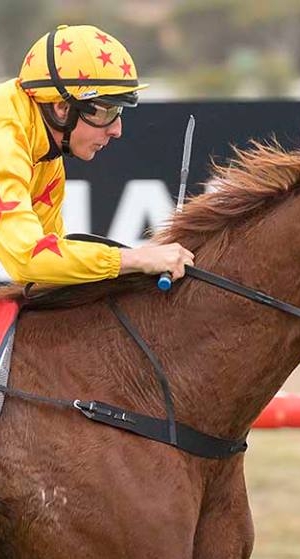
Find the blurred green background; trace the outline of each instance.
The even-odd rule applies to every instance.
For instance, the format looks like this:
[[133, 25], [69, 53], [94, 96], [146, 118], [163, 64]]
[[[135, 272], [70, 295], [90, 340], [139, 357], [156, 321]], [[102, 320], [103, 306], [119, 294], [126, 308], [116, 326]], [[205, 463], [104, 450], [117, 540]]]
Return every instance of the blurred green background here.
[[[0, 81], [17, 75], [23, 58], [33, 42], [59, 24], [93, 24], [118, 37], [133, 55], [143, 80], [148, 80], [152, 87], [142, 93], [141, 98], [147, 100], [242, 98], [298, 98], [300, 94], [300, 0], [163, 0], [50, 0], [0, 0]], [[249, 449], [246, 456], [246, 470], [250, 500], [253, 513], [256, 532], [254, 559], [300, 559], [300, 430], [285, 430], [263, 431], [256, 430], [251, 433]], [[286, 390], [300, 392], [300, 373], [296, 372], [287, 383]]]
[[151, 98], [197, 98], [244, 97], [248, 98], [290, 96], [297, 97], [300, 91], [300, 57], [299, 40], [300, 6], [299, 0], [181, 0], [97, 0], [0, 0], [0, 76], [4, 78], [16, 75], [25, 52], [36, 39], [59, 24], [66, 23], [70, 24], [87, 23], [94, 24], [120, 38], [133, 53], [141, 75], [150, 80], [152, 87], [145, 95]]
[[[249, 447], [245, 458], [248, 493], [254, 521], [255, 531], [255, 545], [252, 559], [300, 559], [300, 477], [299, 473], [300, 463], [300, 429], [285, 429], [263, 430], [256, 429], [251, 432], [249, 438]], [[300, 393], [300, 367], [298, 367], [284, 385], [284, 389], [288, 392]]]

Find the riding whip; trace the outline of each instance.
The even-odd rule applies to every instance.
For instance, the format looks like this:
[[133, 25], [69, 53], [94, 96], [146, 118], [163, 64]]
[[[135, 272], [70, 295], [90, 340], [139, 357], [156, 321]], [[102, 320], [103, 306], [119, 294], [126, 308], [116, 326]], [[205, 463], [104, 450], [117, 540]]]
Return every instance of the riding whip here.
[[[175, 213], [179, 213], [182, 212], [186, 189], [187, 180], [189, 172], [189, 168], [193, 135], [195, 124], [195, 119], [193, 115], [190, 115], [188, 123], [185, 134], [183, 153], [181, 172], [180, 179], [180, 185], [177, 203]], [[165, 272], [161, 274], [157, 284], [160, 290], [166, 291], [170, 289], [172, 285], [172, 277], [170, 272]]]

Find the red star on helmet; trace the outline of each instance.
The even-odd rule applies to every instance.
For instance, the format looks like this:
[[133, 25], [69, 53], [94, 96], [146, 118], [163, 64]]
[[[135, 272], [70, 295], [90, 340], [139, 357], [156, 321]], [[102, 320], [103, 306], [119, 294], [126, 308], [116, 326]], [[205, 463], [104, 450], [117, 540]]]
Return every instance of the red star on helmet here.
[[15, 201], [5, 202], [0, 198], [0, 217], [1, 219], [2, 212], [10, 211], [14, 209], [21, 203], [19, 201]]
[[113, 53], [105, 53], [101, 48], [101, 55], [97, 56], [97, 58], [102, 60], [103, 64], [103, 67], [105, 67], [107, 63], [113, 64], [112, 60], [110, 58], [112, 54]]
[[43, 203], [51, 207], [53, 206], [53, 203], [51, 199], [50, 194], [60, 181], [60, 177], [56, 179], [55, 179], [51, 182], [47, 184], [42, 194], [34, 198], [33, 199], [32, 203], [33, 205], [39, 202]]
[[61, 43], [58, 45], [56, 45], [56, 48], [60, 48], [60, 53], [61, 55], [65, 52], [67, 51], [72, 52], [72, 48], [71, 50], [70, 45], [74, 42], [72, 41], [68, 42], [63, 39]]
[[26, 57], [26, 61], [25, 66], [27, 65], [30, 66], [32, 58], [36, 55], [32, 52]]
[[55, 234], [50, 234], [37, 241], [36, 247], [33, 249], [32, 258], [33, 258], [38, 254], [44, 250], [47, 249], [62, 257], [62, 255], [58, 246], [58, 240]]
[[126, 61], [123, 57], [123, 64], [119, 66], [123, 71], [123, 77], [125, 77], [127, 75], [132, 76], [131, 71], [131, 67], [132, 65], [126, 62]]
[[100, 40], [103, 44], [106, 44], [108, 42], [113, 42], [107, 37], [108, 36], [104, 34], [100, 34], [98, 31], [95, 38]]
[[90, 76], [90, 74], [83, 74], [83, 73], [79, 68], [79, 72], [78, 79], [88, 79]]

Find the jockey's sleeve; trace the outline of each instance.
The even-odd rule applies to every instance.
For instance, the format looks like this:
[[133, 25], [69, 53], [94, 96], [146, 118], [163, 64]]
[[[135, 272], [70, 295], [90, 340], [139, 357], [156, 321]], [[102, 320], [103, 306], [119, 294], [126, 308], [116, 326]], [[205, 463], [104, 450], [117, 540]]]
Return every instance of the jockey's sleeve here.
[[[32, 182], [34, 171], [30, 155], [23, 148], [23, 142], [9, 144], [9, 135], [4, 140], [0, 130], [0, 141], [6, 142], [6, 159], [0, 163], [0, 261], [13, 280], [22, 283], [30, 282], [62, 284], [74, 284], [116, 277], [119, 273], [121, 256], [118, 248], [96, 243], [68, 240], [64, 238], [64, 228], [61, 213], [64, 185], [64, 175], [62, 157], [53, 162], [42, 162], [41, 170], [48, 174], [47, 183], [48, 190], [38, 195], [32, 195]], [[57, 191], [49, 192], [49, 185], [57, 185]], [[63, 180], [61, 185], [57, 184], [59, 177]], [[3, 148], [0, 151], [3, 156]]]

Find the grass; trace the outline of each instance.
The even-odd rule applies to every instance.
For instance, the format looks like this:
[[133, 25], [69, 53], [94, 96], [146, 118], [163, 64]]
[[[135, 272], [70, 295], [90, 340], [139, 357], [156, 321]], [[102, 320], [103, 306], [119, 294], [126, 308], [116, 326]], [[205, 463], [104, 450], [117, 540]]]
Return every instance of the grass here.
[[[249, 439], [249, 447], [246, 457], [246, 476], [250, 505], [252, 510], [256, 534], [254, 551], [251, 559], [300, 559], [300, 429], [279, 429], [277, 430], [252, 430]], [[298, 370], [291, 376], [284, 389], [291, 392], [300, 392], [300, 371]]]

